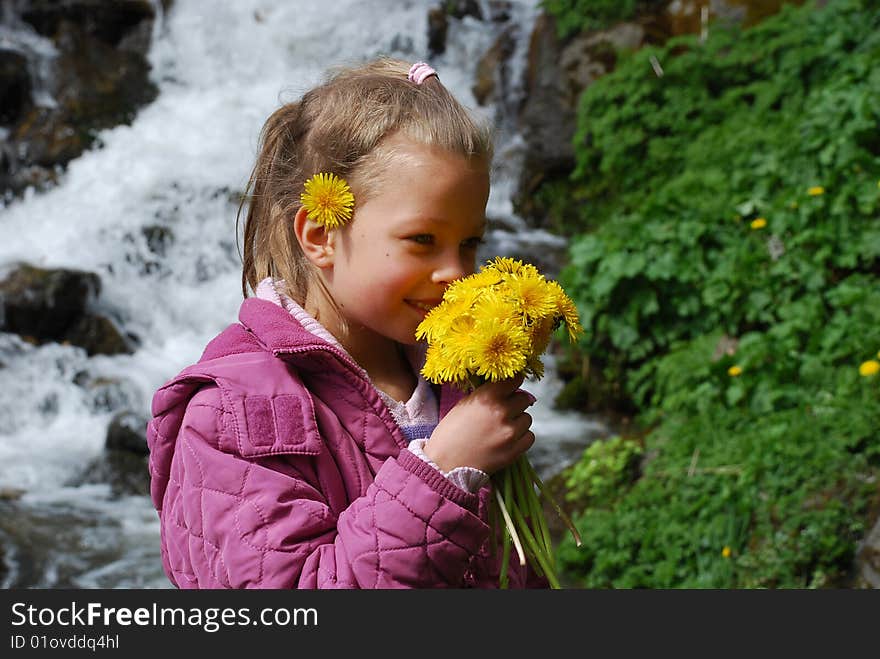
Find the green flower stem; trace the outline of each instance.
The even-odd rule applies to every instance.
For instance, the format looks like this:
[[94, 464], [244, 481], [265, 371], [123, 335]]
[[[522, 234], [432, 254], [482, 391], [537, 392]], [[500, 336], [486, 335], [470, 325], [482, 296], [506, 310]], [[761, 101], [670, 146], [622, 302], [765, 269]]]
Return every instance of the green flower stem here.
[[537, 484], [542, 495], [550, 502], [557, 514], [568, 528], [572, 535], [578, 547], [582, 546], [582, 541], [579, 533], [569, 517], [562, 509], [552, 496], [547, 488], [543, 483], [534, 470], [530, 463], [526, 462], [525, 465], [529, 471], [532, 480]]
[[492, 503], [488, 507], [488, 520], [490, 528], [489, 551], [489, 556], [493, 559], [495, 558], [497, 550], [498, 536], [498, 507]]
[[513, 509], [514, 518], [519, 526], [520, 530], [527, 545], [531, 548], [532, 552], [548, 581], [552, 589], [560, 589], [560, 585], [558, 580], [545, 552], [544, 552], [531, 532], [521, 512], [517, 507]]
[[495, 490], [496, 497], [509, 534], [516, 550], [520, 561], [520, 565], [526, 565], [525, 557], [521, 542], [505, 504], [505, 499], [513, 501], [512, 490], [513, 484], [508, 473], [504, 473], [502, 479], [504, 492], [503, 496], [499, 489]]
[[[508, 586], [509, 574], [508, 576], [511, 545], [511, 537], [507, 530], [503, 528], [502, 533], [502, 557], [499, 580], [499, 588], [506, 589]], [[491, 508], [498, 508], [499, 504], [496, 502]], [[497, 535], [493, 539], [493, 545], [497, 540]], [[496, 522], [498, 517], [496, 510], [495, 516]], [[493, 488], [497, 494], [497, 488]]]
[[[531, 506], [528, 494], [528, 488], [532, 485], [523, 479], [518, 459], [506, 469], [508, 478], [512, 481], [515, 495], [513, 502], [507, 501], [511, 517], [520, 535], [524, 541], [523, 546], [530, 564], [542, 576], [541, 564], [537, 559], [537, 553], [544, 553], [544, 548], [534, 541], [535, 536], [531, 533], [526, 516], [531, 517]], [[525, 541], [527, 531], [533, 539], [531, 543]], [[533, 518], [530, 523], [536, 523]]]
[[531, 476], [532, 472], [526, 457], [521, 455], [516, 464], [519, 471], [519, 478], [527, 492], [528, 510], [532, 525], [535, 530], [535, 538], [541, 542], [546, 553], [552, 564], [555, 564], [551, 537], [539, 498], [535, 491], [535, 485]]
[[[541, 529], [543, 516], [536, 513], [534, 486], [526, 474], [525, 468], [522, 464], [523, 456], [510, 466], [512, 480], [513, 478], [517, 497], [516, 502], [525, 523], [529, 525], [529, 530], [537, 542], [537, 548], [544, 554], [549, 554], [549, 547], [543, 544], [544, 537]], [[511, 510], [512, 517], [516, 524], [516, 518]]]

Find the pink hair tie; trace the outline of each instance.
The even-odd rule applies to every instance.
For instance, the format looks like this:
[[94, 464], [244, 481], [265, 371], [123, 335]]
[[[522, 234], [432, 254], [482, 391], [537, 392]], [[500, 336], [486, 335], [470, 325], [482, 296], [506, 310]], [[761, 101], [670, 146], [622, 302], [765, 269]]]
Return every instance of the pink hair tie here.
[[424, 62], [418, 62], [413, 64], [408, 73], [408, 79], [415, 84], [420, 85], [430, 76], [435, 76], [439, 77], [436, 72], [431, 66]]

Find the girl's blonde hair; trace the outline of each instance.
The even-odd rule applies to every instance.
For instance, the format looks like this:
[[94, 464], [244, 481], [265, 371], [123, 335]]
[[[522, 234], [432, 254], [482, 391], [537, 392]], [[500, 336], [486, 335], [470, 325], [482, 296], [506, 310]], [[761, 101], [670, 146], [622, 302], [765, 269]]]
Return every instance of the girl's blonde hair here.
[[295, 235], [293, 219], [300, 206], [300, 195], [308, 178], [319, 172], [333, 173], [347, 180], [356, 194], [355, 206], [376, 191], [393, 152], [383, 147], [383, 139], [398, 133], [421, 144], [438, 147], [468, 159], [481, 158], [488, 166], [492, 156], [491, 132], [486, 124], [475, 119], [433, 75], [419, 85], [408, 80], [409, 63], [384, 57], [356, 68], [337, 69], [324, 83], [304, 94], [300, 100], [283, 105], [268, 118], [261, 132], [259, 153], [238, 212], [237, 224], [244, 208], [248, 206], [244, 230], [242, 289], [245, 298], [265, 276], [284, 280], [287, 294], [303, 304], [315, 271], [303, 254]]

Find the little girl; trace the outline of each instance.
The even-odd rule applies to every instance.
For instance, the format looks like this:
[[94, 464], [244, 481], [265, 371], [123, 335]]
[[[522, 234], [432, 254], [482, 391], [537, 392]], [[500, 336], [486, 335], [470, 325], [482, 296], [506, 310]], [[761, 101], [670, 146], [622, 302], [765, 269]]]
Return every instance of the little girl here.
[[[531, 418], [525, 411], [535, 398], [518, 388], [523, 378], [484, 385], [467, 395], [445, 386], [433, 386], [420, 376], [425, 347], [415, 342], [415, 329], [453, 280], [472, 273], [484, 230], [491, 155], [491, 137], [452, 96], [429, 66], [383, 59], [355, 69], [342, 70], [295, 102], [278, 108], [263, 127], [260, 151], [248, 185], [242, 286], [245, 296], [238, 320], [209, 343], [200, 360], [155, 392], [148, 432], [152, 499], [160, 515], [163, 568], [179, 588], [374, 588], [497, 587], [501, 559], [487, 521], [489, 475], [512, 462], [532, 445]], [[509, 570], [511, 586], [546, 586], [546, 582], [516, 564]]]

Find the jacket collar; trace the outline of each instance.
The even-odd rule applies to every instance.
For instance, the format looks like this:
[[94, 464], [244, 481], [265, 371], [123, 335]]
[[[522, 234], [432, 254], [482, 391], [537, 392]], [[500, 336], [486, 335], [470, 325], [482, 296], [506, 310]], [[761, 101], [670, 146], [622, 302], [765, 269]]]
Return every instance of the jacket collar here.
[[277, 356], [304, 352], [312, 350], [322, 350], [334, 353], [348, 363], [354, 364], [353, 360], [342, 350], [307, 330], [284, 308], [270, 301], [257, 298], [248, 298], [242, 304], [239, 314], [239, 320], [244, 327], [255, 336], [263, 346]]

